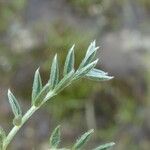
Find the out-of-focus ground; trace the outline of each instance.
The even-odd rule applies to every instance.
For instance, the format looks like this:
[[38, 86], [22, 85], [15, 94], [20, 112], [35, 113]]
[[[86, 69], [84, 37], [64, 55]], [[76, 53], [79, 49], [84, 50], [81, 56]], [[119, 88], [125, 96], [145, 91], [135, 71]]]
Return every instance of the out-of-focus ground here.
[[97, 67], [102, 69], [108, 72], [115, 77], [112, 81], [99, 83], [85, 80], [84, 79], [72, 85], [48, 103], [34, 115], [17, 135], [9, 148], [13, 150], [28, 150], [32, 149], [39, 150], [47, 149], [48, 138], [52, 130], [56, 125], [60, 124], [62, 128], [62, 146], [69, 145], [81, 134], [90, 128], [95, 128], [95, 135], [89, 144], [86, 149], [90, 149], [97, 144], [113, 141], [117, 143], [113, 150], [150, 150], [150, 53], [150, 0], [0, 0], [0, 125], [8, 132], [12, 126], [11, 122], [13, 117], [10, 107], [7, 100], [7, 89], [11, 88], [20, 102], [24, 112], [30, 107], [30, 101], [33, 76], [36, 69], [41, 65], [40, 69], [44, 84], [49, 77], [50, 63], [55, 53], [58, 52], [60, 69], [63, 70], [63, 64], [68, 49], [75, 43], [76, 45], [76, 66], [78, 65], [89, 44], [92, 40], [96, 39], [97, 43], [101, 47], [96, 57], [101, 57]]

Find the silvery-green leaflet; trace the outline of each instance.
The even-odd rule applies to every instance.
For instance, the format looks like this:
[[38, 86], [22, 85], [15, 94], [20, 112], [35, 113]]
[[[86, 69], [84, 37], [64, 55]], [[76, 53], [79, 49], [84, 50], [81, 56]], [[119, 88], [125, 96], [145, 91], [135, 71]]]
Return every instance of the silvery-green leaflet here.
[[[13, 124], [14, 126], [7, 136], [5, 132], [1, 127], [0, 130], [0, 150], [6, 150], [8, 146], [16, 134], [19, 130], [30, 117], [46, 102], [61, 92], [65, 87], [69, 86], [72, 82], [82, 78], [93, 79], [91, 80], [102, 81], [106, 81], [112, 79], [113, 77], [107, 75], [109, 74], [101, 70], [96, 69], [95, 67], [98, 61], [99, 60], [94, 58], [99, 47], [96, 47], [96, 43], [94, 40], [89, 46], [86, 53], [79, 66], [76, 70], [74, 67], [75, 59], [74, 51], [75, 45], [72, 46], [68, 52], [64, 65], [63, 73], [63, 77], [60, 77], [58, 58], [57, 54], [55, 55], [51, 66], [49, 79], [45, 85], [42, 84], [42, 77], [41, 79], [39, 68], [36, 71], [34, 76], [32, 92], [31, 101], [31, 108], [24, 114], [23, 115], [22, 110], [19, 104], [17, 99], [14, 95], [9, 89], [8, 92], [8, 97], [11, 108], [14, 115]], [[58, 148], [60, 141], [60, 126], [58, 126], [52, 133], [49, 142], [49, 149], [52, 150], [68, 150], [65, 148]], [[84, 145], [89, 139], [91, 135], [94, 131], [95, 130], [91, 129], [80, 137], [71, 147], [70, 145], [70, 150], [82, 150]], [[109, 148], [114, 145], [113, 141], [112, 143], [108, 143], [103, 145], [101, 145], [94, 149], [92, 150], [105, 150]]]

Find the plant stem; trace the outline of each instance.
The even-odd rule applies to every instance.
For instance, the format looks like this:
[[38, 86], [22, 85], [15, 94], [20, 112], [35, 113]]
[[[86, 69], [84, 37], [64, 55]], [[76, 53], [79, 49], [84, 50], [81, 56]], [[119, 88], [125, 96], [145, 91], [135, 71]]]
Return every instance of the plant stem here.
[[13, 138], [19, 130], [24, 124], [32, 115], [35, 111], [39, 109], [39, 107], [32, 106], [26, 113], [23, 117], [22, 120], [22, 122], [20, 126], [14, 126], [11, 131], [10, 131], [8, 135], [4, 141], [3, 146], [3, 150], [6, 150], [7, 147], [12, 140]]

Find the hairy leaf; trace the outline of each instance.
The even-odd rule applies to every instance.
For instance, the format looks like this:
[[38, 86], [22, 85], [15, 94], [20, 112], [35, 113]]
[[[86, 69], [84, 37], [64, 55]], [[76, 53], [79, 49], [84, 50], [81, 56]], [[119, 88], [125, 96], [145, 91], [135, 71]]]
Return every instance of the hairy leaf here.
[[50, 148], [54, 149], [57, 148], [60, 142], [60, 126], [57, 126], [52, 133], [51, 138], [50, 136], [50, 141], [49, 142]]
[[86, 77], [90, 79], [92, 79], [98, 81], [104, 81], [109, 80], [113, 78], [112, 76], [108, 76], [107, 73], [106, 73], [103, 71], [93, 68], [93, 69], [86, 74]]
[[92, 128], [91, 130], [90, 130], [81, 136], [76, 142], [73, 147], [73, 150], [80, 150], [84, 144], [88, 141], [91, 135], [94, 131]]
[[74, 46], [76, 45], [73, 45], [69, 51], [67, 56], [66, 59], [64, 67], [64, 76], [70, 72], [70, 71], [74, 70]]
[[[5, 132], [0, 128], [0, 150], [5, 149], [6, 149], [8, 145], [11, 141], [14, 136], [17, 132], [22, 126], [38, 108], [39, 108], [49, 99], [55, 95], [56, 95], [66, 87], [71, 84], [74, 80], [82, 77], [86, 77], [92, 79], [100, 81], [103, 80], [108, 80], [114, 78], [109, 76], [108, 75], [108, 74], [103, 71], [93, 68], [97, 65], [98, 59], [94, 60], [95, 55], [99, 47], [96, 47], [96, 45], [95, 41], [93, 41], [88, 48], [85, 56], [79, 67], [75, 73], [74, 66], [74, 45], [72, 46], [67, 55], [64, 67], [63, 75], [64, 75], [62, 79], [59, 82], [59, 70], [58, 66], [57, 53], [55, 56], [52, 63], [51, 68], [50, 78], [48, 82], [45, 86], [42, 87], [42, 83], [39, 71], [39, 69], [36, 70], [34, 77], [32, 93], [32, 104], [31, 108], [27, 111], [23, 117], [22, 117], [22, 111], [17, 100], [10, 90], [8, 90], [8, 98], [13, 112], [15, 116], [13, 120], [13, 123], [15, 126], [10, 132], [6, 138], [6, 136]], [[50, 147], [51, 150], [70, 150], [66, 148], [61, 148], [59, 149], [57, 148], [60, 142], [60, 126], [59, 126], [55, 128], [55, 129], [52, 133], [49, 143]], [[89, 139], [94, 130], [92, 129], [87, 132], [80, 137], [72, 147], [71, 150], [80, 150]], [[103, 145], [102, 145], [92, 150], [106, 150], [115, 144], [113, 143], [108, 143]], [[22, 123], [22, 118], [23, 118], [23, 122]], [[18, 126], [20, 127], [15, 127]]]
[[41, 77], [39, 72], [39, 68], [38, 68], [35, 73], [34, 78], [32, 90], [32, 101], [34, 101], [37, 96], [40, 92], [42, 88], [42, 84]]
[[8, 90], [8, 96], [9, 102], [11, 106], [13, 112], [15, 116], [16, 117], [20, 115], [22, 115], [22, 111], [19, 104], [17, 100], [10, 90]]
[[92, 150], [106, 150], [111, 147], [115, 145], [115, 144], [116, 143], [112, 142], [110, 143], [109, 143], [101, 145], [98, 147]]
[[59, 80], [59, 70], [58, 65], [57, 54], [56, 54], [53, 60], [51, 68], [50, 80], [49, 81], [51, 89], [55, 89], [54, 88], [57, 84]]

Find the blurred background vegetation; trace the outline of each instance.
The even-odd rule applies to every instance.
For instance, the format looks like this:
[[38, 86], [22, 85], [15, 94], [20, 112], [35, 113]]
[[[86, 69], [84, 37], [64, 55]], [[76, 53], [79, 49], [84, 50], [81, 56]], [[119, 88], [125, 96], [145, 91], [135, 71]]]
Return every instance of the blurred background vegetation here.
[[43, 107], [40, 111], [36, 113], [14, 140], [10, 148], [11, 150], [41, 149], [43, 150], [47, 148], [47, 140], [51, 131], [56, 125], [61, 124], [63, 135], [62, 145], [69, 145], [75, 138], [90, 128], [94, 128], [96, 132], [92, 141], [87, 147], [89, 150], [93, 145], [112, 141], [116, 142], [115, 150], [150, 150], [150, 83], [150, 4], [150, 0], [0, 0], [0, 99], [1, 103], [0, 108], [0, 125], [8, 131], [12, 126], [10, 123], [13, 117], [6, 97], [7, 89], [10, 88], [18, 97], [25, 112], [30, 104], [31, 93], [33, 76], [36, 69], [40, 66], [42, 77], [45, 83], [49, 76], [50, 63], [55, 53], [58, 52], [60, 69], [62, 69], [64, 60], [68, 49], [75, 43], [76, 45], [76, 66], [78, 65], [84, 54], [90, 42], [95, 39], [101, 47], [97, 56], [101, 58], [97, 67], [108, 72], [116, 78], [111, 81], [98, 83], [89, 81], [83, 79], [66, 89], [60, 94]]

